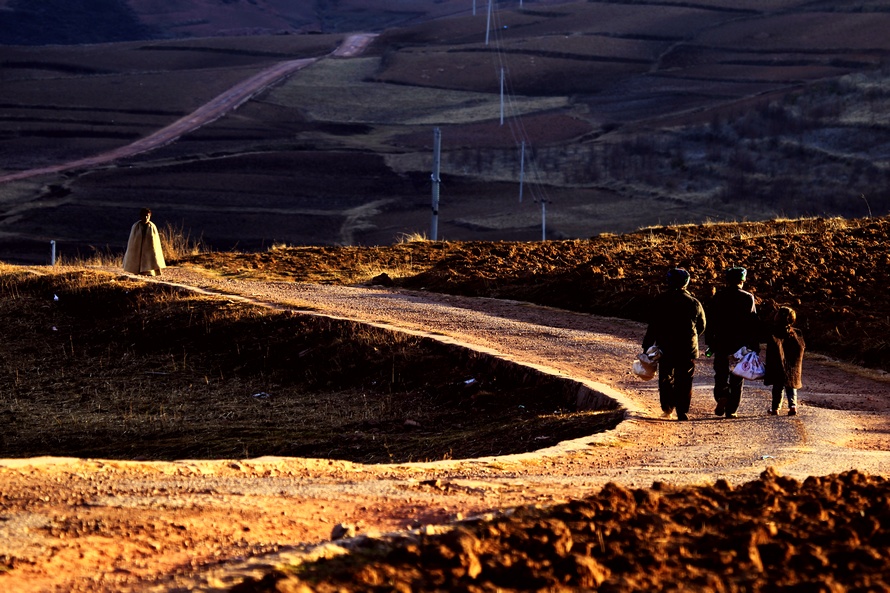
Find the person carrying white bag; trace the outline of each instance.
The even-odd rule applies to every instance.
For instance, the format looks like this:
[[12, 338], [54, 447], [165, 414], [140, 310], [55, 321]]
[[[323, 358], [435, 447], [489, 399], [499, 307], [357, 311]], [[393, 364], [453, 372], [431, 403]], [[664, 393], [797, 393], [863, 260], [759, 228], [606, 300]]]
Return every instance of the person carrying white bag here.
[[744, 379], [753, 380], [758, 380], [763, 379], [765, 372], [765, 366], [758, 353], [758, 352], [750, 350], [745, 346], [732, 355], [732, 359], [737, 361], [732, 368], [731, 373]]
[[642, 343], [643, 350], [647, 351], [654, 345], [662, 352], [658, 360], [658, 385], [660, 402], [664, 417], [670, 417], [675, 410], [679, 421], [687, 421], [691, 400], [693, 379], [696, 359], [699, 355], [698, 340], [706, 325], [705, 313], [700, 302], [686, 290], [690, 280], [690, 274], [683, 268], [672, 268], [667, 275], [667, 290], [657, 295], [652, 304], [649, 324]]
[[735, 419], [740, 404], [744, 380], [742, 376], [732, 373], [731, 369], [739, 362], [731, 357], [742, 347], [759, 354], [760, 325], [753, 294], [742, 289], [747, 277], [747, 269], [740, 267], [733, 267], [725, 271], [725, 286], [716, 291], [706, 309], [708, 320], [708, 326], [705, 336], [708, 354], [713, 356], [714, 380], [715, 415]]

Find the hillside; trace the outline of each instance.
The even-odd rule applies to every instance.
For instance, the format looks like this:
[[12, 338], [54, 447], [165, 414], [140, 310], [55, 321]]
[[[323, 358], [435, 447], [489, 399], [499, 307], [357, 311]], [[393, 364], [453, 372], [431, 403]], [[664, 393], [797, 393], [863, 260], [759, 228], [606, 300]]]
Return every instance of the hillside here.
[[[320, 322], [244, 305], [235, 305], [102, 272], [77, 271], [37, 276], [4, 265], [0, 316], [12, 335], [5, 348], [5, 395], [0, 400], [13, 422], [0, 441], [7, 456], [65, 455], [170, 459], [179, 456], [207, 458], [247, 455], [325, 456], [368, 463], [526, 451], [541, 444], [535, 437], [545, 426], [551, 439], [564, 440], [612, 426], [622, 414], [573, 415], [575, 404], [562, 387], [546, 379], [535, 380], [429, 341], [345, 322]], [[810, 354], [870, 369], [878, 380], [890, 371], [890, 322], [888, 217], [871, 219], [805, 219], [655, 228], [583, 241], [515, 242], [405, 242], [390, 246], [277, 248], [262, 252], [211, 252], [168, 259], [173, 266], [210, 276], [299, 287], [300, 282], [344, 286], [377, 284], [416, 291], [532, 303], [561, 310], [646, 322], [651, 299], [663, 289], [666, 269], [683, 265], [692, 275], [690, 291], [706, 304], [730, 265], [749, 269], [747, 288], [754, 293], [764, 322], [779, 305], [793, 306]], [[84, 418], [52, 431], [60, 396], [68, 412]], [[463, 418], [468, 413], [485, 410], [485, 421], [478, 425]], [[430, 429], [405, 431], [406, 419]], [[43, 363], [60, 355], [60, 363], [42, 371]], [[253, 404], [244, 405], [244, 394], [261, 394]], [[133, 376], [153, 377], [150, 382], [131, 385]], [[315, 414], [301, 413], [310, 401]], [[507, 434], [496, 427], [514, 425]]]
[[723, 284], [723, 270], [737, 264], [750, 270], [746, 287], [756, 295], [764, 320], [777, 306], [790, 305], [799, 312], [799, 322], [810, 350], [856, 364], [890, 373], [890, 353], [885, 336], [890, 335], [890, 277], [887, 238], [890, 233], [890, 218], [866, 219], [783, 219], [757, 223], [732, 223], [654, 227], [622, 235], [606, 235], [583, 241], [513, 242], [407, 242], [391, 246], [326, 248], [322, 247], [280, 248], [260, 253], [211, 253], [184, 258], [182, 265], [206, 267], [221, 274], [245, 278], [274, 278], [288, 281], [330, 283], [380, 282], [417, 290], [526, 301], [569, 310], [646, 321], [649, 300], [663, 288], [664, 273], [672, 266], [684, 266], [692, 275], [690, 291], [704, 302]]
[[[164, 147], [110, 167], [86, 168], [0, 186], [0, 260], [44, 264], [51, 239], [65, 256], [120, 249], [137, 208], [151, 206], [158, 222], [180, 226], [218, 250], [261, 251], [273, 245], [389, 245], [408, 233], [429, 233], [433, 128], [442, 129], [442, 179], [437, 238], [451, 241], [577, 239], [659, 225], [806, 216], [878, 217], [890, 211], [887, 69], [889, 13], [884, 3], [816, 3], [788, 0], [748, 3], [531, 2], [497, 7], [486, 44], [486, 15], [455, 11], [456, 1], [399, 3], [406, 14], [435, 6], [436, 21], [403, 20], [376, 3], [354, 1], [328, 5], [329, 16], [367, 17], [369, 29], [382, 32], [368, 53], [354, 59], [322, 59], [224, 117]], [[129, 143], [194, 111], [205, 102], [275, 61], [326, 56], [343, 36], [335, 26], [320, 34], [193, 37], [94, 45], [3, 48], [4, 103], [0, 108], [0, 154], [5, 170], [18, 170], [92, 155]], [[500, 119], [500, 71], [506, 94], [503, 125]], [[223, 15], [250, 3], [227, 3]], [[270, 9], [284, 4], [256, 3]]]
[[[528, 505], [438, 528], [432, 526], [382, 537], [357, 537], [325, 554], [325, 548], [304, 558], [275, 561], [230, 589], [234, 593], [412, 590], [526, 591], [532, 588], [559, 591], [672, 591], [879, 590], [886, 587], [888, 541], [878, 530], [890, 518], [881, 502], [887, 495], [887, 477], [853, 471], [798, 481], [769, 468], [758, 479], [735, 487], [723, 481], [682, 488], [658, 480], [649, 488], [626, 488], [611, 482], [595, 494], [552, 506]], [[263, 254], [211, 254], [190, 258], [183, 264], [202, 266], [224, 276], [332, 283], [360, 281], [454, 294], [522, 300], [567, 309], [644, 320], [651, 297], [662, 288], [664, 270], [677, 264], [693, 273], [692, 292], [704, 300], [721, 282], [724, 268], [741, 264], [750, 270], [748, 289], [756, 293], [764, 319], [776, 305], [791, 304], [800, 314], [799, 321], [812, 351], [881, 369], [885, 378], [890, 366], [885, 340], [890, 312], [887, 241], [890, 219], [818, 219], [650, 228], [635, 233], [578, 241], [531, 243], [495, 242], [447, 243], [413, 242], [388, 247], [342, 248], [279, 248]], [[430, 490], [449, 487], [436, 480], [428, 480]], [[845, 407], [840, 400], [819, 405]]]
[[0, 45], [65, 45], [160, 39], [272, 34], [333, 33], [357, 31], [375, 31], [407, 22], [434, 18], [462, 9], [457, 2], [442, 3], [429, 0], [402, 1], [397, 11], [380, 0], [343, 0], [333, 3], [322, 0], [292, 2], [285, 0], [253, 0], [249, 2], [202, 0], [171, 0], [161, 3], [151, 0], [107, 0], [87, 2], [83, 0], [42, 0], [39, 4], [18, 0], [0, 0]]

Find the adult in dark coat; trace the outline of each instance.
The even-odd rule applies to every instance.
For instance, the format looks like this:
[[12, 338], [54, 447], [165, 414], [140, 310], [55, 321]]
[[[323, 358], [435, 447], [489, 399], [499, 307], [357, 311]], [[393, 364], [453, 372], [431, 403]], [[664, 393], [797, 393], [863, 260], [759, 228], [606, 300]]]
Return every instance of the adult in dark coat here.
[[795, 415], [797, 411], [797, 389], [802, 388], [802, 366], [805, 343], [800, 331], [793, 327], [796, 320], [796, 311], [784, 305], [778, 309], [770, 336], [766, 343], [766, 354], [764, 384], [772, 387], [772, 402], [770, 414], [776, 415], [781, 405], [783, 392], [787, 399], [788, 407], [788, 415]]
[[686, 290], [691, 277], [685, 269], [675, 268], [669, 271], [667, 279], [667, 290], [658, 295], [653, 303], [650, 320], [642, 345], [645, 352], [654, 344], [662, 351], [658, 363], [658, 383], [661, 408], [667, 418], [676, 408], [677, 420], [687, 420], [691, 399], [695, 360], [699, 356], [698, 337], [705, 330], [706, 322], [705, 313], [700, 302]]
[[734, 267], [727, 270], [725, 276], [726, 284], [714, 294], [706, 309], [709, 323], [705, 336], [705, 341], [713, 357], [713, 366], [715, 374], [714, 397], [716, 402], [715, 415], [735, 418], [740, 404], [744, 381], [742, 377], [732, 374], [730, 356], [743, 347], [756, 352], [760, 350], [759, 340], [760, 330], [754, 295], [742, 288], [746, 280], [747, 270], [741, 267]]

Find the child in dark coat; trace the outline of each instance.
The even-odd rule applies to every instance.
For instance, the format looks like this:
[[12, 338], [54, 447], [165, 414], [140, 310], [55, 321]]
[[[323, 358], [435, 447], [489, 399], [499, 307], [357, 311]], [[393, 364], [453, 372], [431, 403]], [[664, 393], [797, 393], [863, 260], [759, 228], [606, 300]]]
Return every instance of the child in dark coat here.
[[796, 320], [796, 311], [784, 305], [776, 313], [774, 326], [766, 346], [766, 352], [764, 384], [772, 387], [772, 403], [769, 414], [777, 416], [782, 400], [783, 392], [787, 399], [789, 416], [797, 414], [797, 391], [802, 385], [802, 366], [805, 343], [800, 331], [793, 327]]

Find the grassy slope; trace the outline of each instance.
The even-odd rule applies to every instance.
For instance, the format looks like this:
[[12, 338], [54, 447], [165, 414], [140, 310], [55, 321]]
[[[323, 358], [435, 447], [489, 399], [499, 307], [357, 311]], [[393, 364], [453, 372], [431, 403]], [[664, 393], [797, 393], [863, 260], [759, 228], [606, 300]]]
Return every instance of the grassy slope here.
[[620, 411], [573, 413], [571, 395], [560, 383], [548, 378], [532, 380], [512, 368], [432, 341], [344, 322], [280, 313], [101, 273], [83, 272], [37, 276], [6, 265], [0, 269], [0, 322], [6, 330], [0, 365], [0, 457], [63, 456], [138, 459], [233, 458], [273, 455], [334, 458], [370, 463], [470, 457], [520, 452], [613, 427], [621, 417]]

